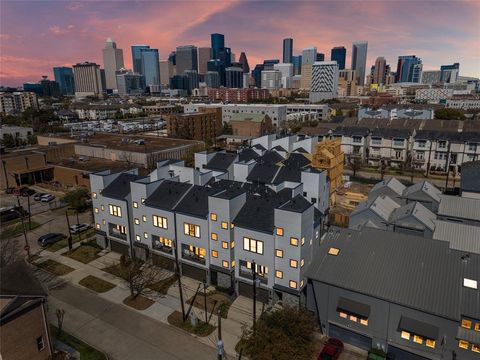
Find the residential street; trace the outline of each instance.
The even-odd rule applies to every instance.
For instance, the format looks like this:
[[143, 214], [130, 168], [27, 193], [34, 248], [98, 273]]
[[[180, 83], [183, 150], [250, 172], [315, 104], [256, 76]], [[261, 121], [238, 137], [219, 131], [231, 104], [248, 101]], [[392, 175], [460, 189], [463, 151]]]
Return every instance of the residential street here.
[[205, 360], [216, 359], [216, 353], [215, 349], [197, 340], [192, 336], [172, 326], [159, 322], [121, 305], [115, 304], [104, 299], [88, 290], [66, 283], [58, 288], [50, 291], [49, 302], [49, 311], [50, 321], [54, 324], [58, 323], [54, 312], [57, 307], [65, 310], [64, 329], [95, 347], [104, 350], [111, 360], [147, 360], [194, 359]]

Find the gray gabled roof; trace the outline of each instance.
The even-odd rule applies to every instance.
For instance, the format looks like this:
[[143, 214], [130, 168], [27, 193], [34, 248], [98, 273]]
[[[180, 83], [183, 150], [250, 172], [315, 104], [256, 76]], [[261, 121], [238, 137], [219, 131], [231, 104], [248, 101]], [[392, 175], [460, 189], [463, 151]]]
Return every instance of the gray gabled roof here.
[[145, 177], [141, 177], [141, 176], [129, 173], [122, 173], [114, 180], [101, 191], [102, 196], [119, 200], [123, 200], [129, 195], [131, 190], [130, 187], [130, 182], [139, 180]]
[[415, 200], [415, 196], [413, 196], [414, 194], [418, 192], [422, 192], [429, 196], [431, 198], [436, 202], [440, 202], [440, 197], [441, 191], [428, 181], [423, 181], [418, 183], [417, 183], [410, 186], [405, 189], [403, 193], [403, 197], [405, 197], [409, 199]]
[[438, 210], [439, 215], [471, 220], [480, 221], [480, 199], [469, 198], [447, 195], [440, 195], [440, 202]]
[[374, 192], [379, 190], [384, 187], [387, 187], [393, 191], [401, 197], [406, 188], [406, 186], [404, 185], [398, 180], [394, 177], [392, 177], [387, 180], [384, 180], [377, 183], [374, 186], [371, 190], [371, 192]]
[[385, 195], [381, 195], [367, 200], [367, 201], [360, 203], [350, 215], [351, 216], [356, 215], [364, 211], [368, 210], [372, 211], [384, 220], [388, 222], [391, 216], [392, 212], [401, 206], [389, 197]]
[[[360, 293], [457, 321], [463, 316], [480, 319], [479, 289], [463, 287], [463, 278], [480, 281], [480, 256], [475, 254], [465, 256], [465, 252], [450, 249], [448, 243], [427, 238], [365, 227], [360, 231], [332, 227], [322, 238], [318, 254], [314, 259], [307, 273], [308, 278], [337, 287]], [[338, 248], [341, 252], [336, 256], [328, 254], [330, 247]]]
[[435, 229], [434, 220], [436, 219], [436, 215], [420, 203], [418, 202], [412, 202], [394, 210], [390, 218], [390, 222], [400, 226], [403, 224], [402, 220], [407, 218], [411, 216], [413, 217], [427, 228], [432, 231]]

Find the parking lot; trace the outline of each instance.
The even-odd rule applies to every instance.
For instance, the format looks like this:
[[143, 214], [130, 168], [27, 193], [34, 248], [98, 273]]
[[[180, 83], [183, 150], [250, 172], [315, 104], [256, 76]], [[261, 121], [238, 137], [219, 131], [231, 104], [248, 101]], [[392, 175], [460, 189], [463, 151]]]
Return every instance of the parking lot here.
[[34, 195], [27, 197], [22, 196], [18, 196], [11, 194], [6, 194], [3, 190], [0, 194], [0, 207], [4, 207], [17, 206], [19, 201], [24, 210], [28, 211], [29, 208], [28, 203], [30, 199], [30, 212], [32, 215], [37, 214], [57, 208], [60, 206], [60, 200], [66, 193], [59, 191], [52, 191], [52, 190], [43, 188], [37, 185], [28, 187], [33, 190], [37, 193], [46, 193], [54, 195], [55, 199], [49, 202], [43, 202], [34, 200]]

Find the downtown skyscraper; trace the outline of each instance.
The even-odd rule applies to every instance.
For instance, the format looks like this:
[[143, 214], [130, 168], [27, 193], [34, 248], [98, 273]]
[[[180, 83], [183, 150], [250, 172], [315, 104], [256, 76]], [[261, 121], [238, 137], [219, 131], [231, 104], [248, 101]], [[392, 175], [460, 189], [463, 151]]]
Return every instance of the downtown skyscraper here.
[[117, 49], [116, 43], [109, 37], [106, 41], [105, 47], [102, 51], [103, 55], [103, 61], [105, 73], [105, 80], [107, 89], [113, 90], [117, 89], [116, 72], [124, 67], [123, 50], [121, 49]]
[[55, 81], [59, 84], [59, 88], [62, 95], [74, 95], [75, 91], [74, 76], [72, 68], [68, 67], [54, 67], [53, 70]]
[[187, 70], [194, 70], [198, 72], [198, 58], [197, 47], [190, 45], [183, 46], [178, 46], [176, 49], [176, 69], [177, 75], [181, 75]]
[[287, 38], [283, 40], [283, 63], [292, 63], [293, 49], [293, 39], [291, 38]]
[[147, 45], [135, 45], [131, 47], [132, 51], [132, 59], [133, 69], [134, 73], [139, 73], [145, 77], [145, 82], [146, 86], [150, 88], [150, 92], [159, 92], [160, 88], [160, 77], [159, 58], [159, 54], [158, 49], [154, 49]]
[[422, 60], [415, 55], [407, 55], [405, 56], [399, 56], [397, 65], [397, 69], [395, 81], [398, 82], [412, 82], [417, 83], [421, 82], [421, 76], [423, 67]]
[[356, 71], [358, 85], [364, 86], [365, 82], [365, 77], [366, 65], [368, 45], [368, 41], [359, 41], [353, 43], [352, 48], [352, 54], [351, 69]]
[[346, 48], [342, 46], [338, 46], [340, 47], [335, 47], [331, 49], [331, 55], [330, 60], [332, 61], [336, 61], [339, 67], [339, 70], [343, 70], [345, 69], [346, 57]]

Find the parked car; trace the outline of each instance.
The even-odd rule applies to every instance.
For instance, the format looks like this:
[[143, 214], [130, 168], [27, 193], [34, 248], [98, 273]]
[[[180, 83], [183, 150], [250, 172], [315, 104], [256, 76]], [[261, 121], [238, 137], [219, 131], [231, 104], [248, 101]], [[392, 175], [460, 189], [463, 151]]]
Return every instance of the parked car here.
[[317, 359], [318, 360], [337, 360], [342, 352], [344, 347], [343, 342], [340, 340], [333, 338], [329, 338], [331, 339], [328, 339], [323, 348]]
[[41, 197], [41, 202], [49, 202], [55, 199], [55, 196], [51, 194], [46, 194]]
[[49, 194], [46, 193], [36, 193], [33, 198], [36, 201], [40, 201], [42, 197], [42, 196], [47, 195]]
[[48, 233], [38, 238], [38, 244], [43, 247], [45, 247], [49, 245], [57, 242], [65, 238], [66, 237], [64, 234], [60, 233]]
[[85, 223], [81, 224], [75, 224], [70, 226], [70, 230], [72, 234], [77, 234], [87, 230], [88, 229], [92, 227], [89, 224]]
[[34, 190], [27, 187], [25, 187], [20, 190], [20, 195], [24, 197], [28, 197], [35, 194], [36, 192]]

